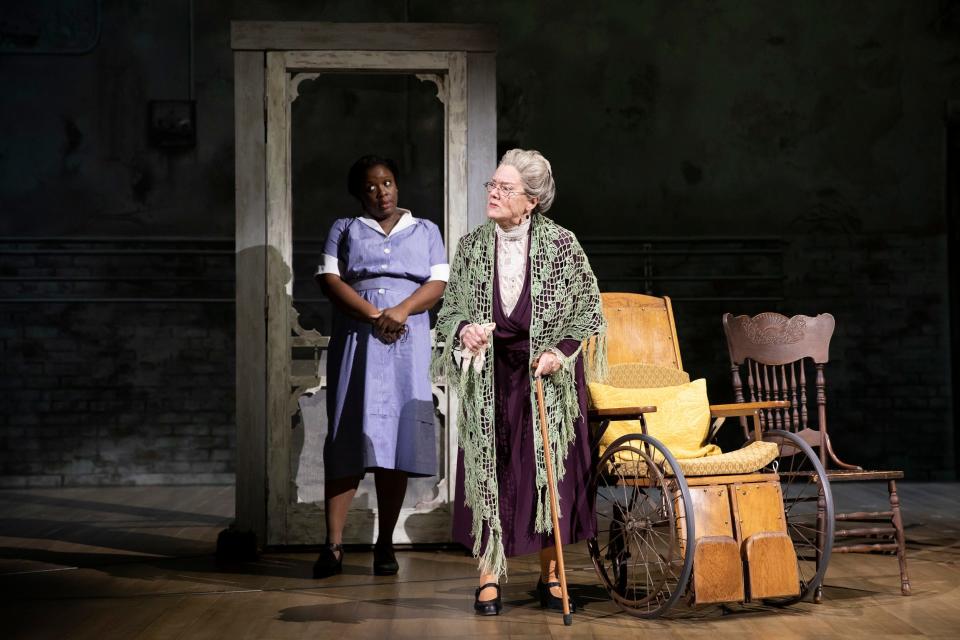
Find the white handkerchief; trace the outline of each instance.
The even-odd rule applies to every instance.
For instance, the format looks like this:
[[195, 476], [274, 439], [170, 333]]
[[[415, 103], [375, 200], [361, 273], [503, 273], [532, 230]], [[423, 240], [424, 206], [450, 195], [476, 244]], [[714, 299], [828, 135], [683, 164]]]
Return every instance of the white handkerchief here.
[[461, 370], [465, 372], [472, 363], [473, 368], [476, 373], [480, 373], [485, 361], [485, 356], [492, 333], [496, 329], [496, 324], [491, 322], [479, 325], [484, 331], [488, 342], [485, 345], [476, 351], [464, 347], [461, 352]]

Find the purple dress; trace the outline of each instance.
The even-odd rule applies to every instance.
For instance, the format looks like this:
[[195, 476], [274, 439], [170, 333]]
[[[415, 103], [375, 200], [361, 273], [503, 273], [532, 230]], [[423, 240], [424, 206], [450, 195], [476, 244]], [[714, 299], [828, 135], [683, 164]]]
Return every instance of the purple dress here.
[[[400, 469], [414, 476], [431, 476], [437, 474], [437, 445], [429, 367], [431, 348], [428, 312], [408, 316], [406, 337], [388, 345], [373, 335], [372, 326], [335, 310], [327, 360], [327, 397], [328, 431], [323, 454], [327, 479], [357, 476], [372, 468]], [[377, 225], [364, 218], [340, 218], [332, 226], [325, 245], [323, 273], [336, 273], [374, 307], [384, 309], [397, 305], [428, 280], [447, 280], [447, 260], [438, 226], [427, 220], [414, 218], [407, 212], [388, 236]]]
[[[554, 545], [553, 533], [543, 534], [535, 532], [536, 502], [534, 429], [539, 429], [531, 405], [531, 378], [529, 370], [529, 330], [531, 318], [530, 267], [528, 259], [524, 284], [515, 308], [508, 317], [503, 313], [496, 273], [494, 278], [493, 319], [497, 326], [493, 334], [494, 366], [496, 465], [499, 494], [499, 509], [505, 553], [508, 557], [530, 554]], [[595, 536], [596, 526], [592, 496], [587, 495], [591, 470], [591, 455], [586, 417], [588, 408], [582, 357], [577, 359], [575, 378], [581, 415], [575, 424], [576, 440], [570, 445], [565, 462], [566, 473], [558, 488], [560, 517], [559, 526], [563, 545]], [[463, 450], [459, 454], [453, 525], [453, 539], [469, 548], [473, 546], [471, 509], [464, 504], [463, 469]], [[556, 346], [569, 357], [580, 345], [577, 340], [565, 340]], [[483, 535], [485, 547], [488, 532], [485, 526]]]

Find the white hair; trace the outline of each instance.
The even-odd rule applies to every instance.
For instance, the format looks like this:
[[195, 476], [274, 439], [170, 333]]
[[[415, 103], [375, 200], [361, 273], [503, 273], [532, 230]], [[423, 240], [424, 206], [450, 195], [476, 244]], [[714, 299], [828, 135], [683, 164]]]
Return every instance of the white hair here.
[[544, 213], [550, 209], [555, 198], [556, 190], [550, 162], [539, 152], [535, 150], [517, 149], [508, 150], [500, 160], [500, 165], [506, 165], [514, 167], [520, 174], [525, 192], [528, 196], [538, 198], [538, 203], [534, 209], [534, 212]]

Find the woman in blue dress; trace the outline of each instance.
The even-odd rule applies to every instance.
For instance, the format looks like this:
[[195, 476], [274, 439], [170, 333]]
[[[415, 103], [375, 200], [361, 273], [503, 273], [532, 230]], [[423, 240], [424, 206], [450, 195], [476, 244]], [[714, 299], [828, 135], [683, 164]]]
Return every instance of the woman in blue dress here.
[[313, 568], [315, 579], [341, 573], [343, 557], [342, 535], [350, 503], [365, 472], [374, 471], [379, 523], [373, 566], [375, 575], [396, 575], [398, 568], [392, 545], [393, 532], [404, 498], [408, 476], [431, 476], [437, 473], [436, 439], [429, 367], [431, 346], [428, 311], [441, 299], [449, 274], [448, 261], [438, 226], [397, 207], [399, 170], [394, 160], [366, 155], [352, 165], [348, 178], [348, 190], [360, 203], [363, 215], [335, 220], [328, 235], [317, 280], [335, 308], [328, 355], [327, 376], [328, 431], [324, 451], [327, 542]]

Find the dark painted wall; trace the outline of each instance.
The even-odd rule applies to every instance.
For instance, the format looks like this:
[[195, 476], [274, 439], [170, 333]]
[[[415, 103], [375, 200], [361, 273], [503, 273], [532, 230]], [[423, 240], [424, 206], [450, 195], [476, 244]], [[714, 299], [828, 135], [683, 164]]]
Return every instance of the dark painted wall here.
[[[75, 44], [94, 31], [96, 1], [65, 0], [45, 3], [11, 2], [0, 8], [0, 232], [2, 238], [0, 299], [155, 297], [229, 299], [229, 244], [183, 244], [223, 252], [178, 259], [159, 253], [146, 263], [88, 252], [105, 248], [171, 249], [170, 243], [36, 244], [10, 238], [70, 236], [231, 238], [233, 231], [233, 94], [230, 19], [465, 22], [497, 25], [499, 143], [538, 148], [552, 160], [560, 192], [552, 215], [585, 238], [602, 235], [635, 235], [663, 247], [662, 238], [772, 236], [779, 260], [753, 267], [781, 276], [757, 289], [708, 279], [728, 272], [725, 261], [693, 265], [659, 259], [651, 266], [659, 276], [690, 272], [706, 280], [698, 290], [669, 279], [650, 281], [653, 293], [674, 295], [686, 368], [709, 379], [713, 396], [730, 399], [719, 316], [723, 311], [833, 312], [839, 320], [829, 375], [832, 427], [846, 456], [869, 465], [904, 464], [912, 478], [949, 478], [955, 475], [955, 430], [951, 399], [943, 110], [946, 99], [960, 99], [960, 2], [942, 0], [819, 2], [543, 2], [195, 1], [193, 86], [199, 128], [195, 148], [173, 152], [152, 148], [145, 133], [148, 100], [187, 98], [190, 91], [188, 2], [105, 0], [99, 44], [86, 55], [31, 55], [29, 50], [63, 46], [63, 15], [71, 16]], [[223, 481], [229, 479], [233, 401], [232, 318], [228, 302], [185, 302], [142, 308], [135, 303], [0, 303], [3, 361], [0, 470], [6, 484]], [[327, 161], [319, 137], [304, 175], [314, 168], [321, 193], [334, 193], [344, 179]], [[393, 145], [400, 150], [419, 140], [428, 117], [416, 110]], [[606, 288], [640, 287], [613, 281], [619, 268], [597, 264]], [[427, 151], [410, 161], [415, 174], [434, 170]], [[80, 273], [96, 282], [28, 281], [24, 278], [68, 278]], [[371, 94], [344, 89], [337, 99], [364, 102]], [[106, 281], [119, 275], [141, 274], [145, 282]], [[640, 269], [634, 259], [623, 258], [620, 274]], [[120, 330], [138, 324], [151, 341]], [[391, 95], [421, 104], [402, 86]], [[199, 397], [183, 380], [214, 390]], [[167, 418], [146, 397], [163, 397]], [[183, 461], [183, 448], [207, 452]], [[69, 372], [61, 364], [71, 358], [80, 362]], [[84, 382], [86, 367], [102, 373]], [[758, 292], [770, 302], [743, 300]]]

